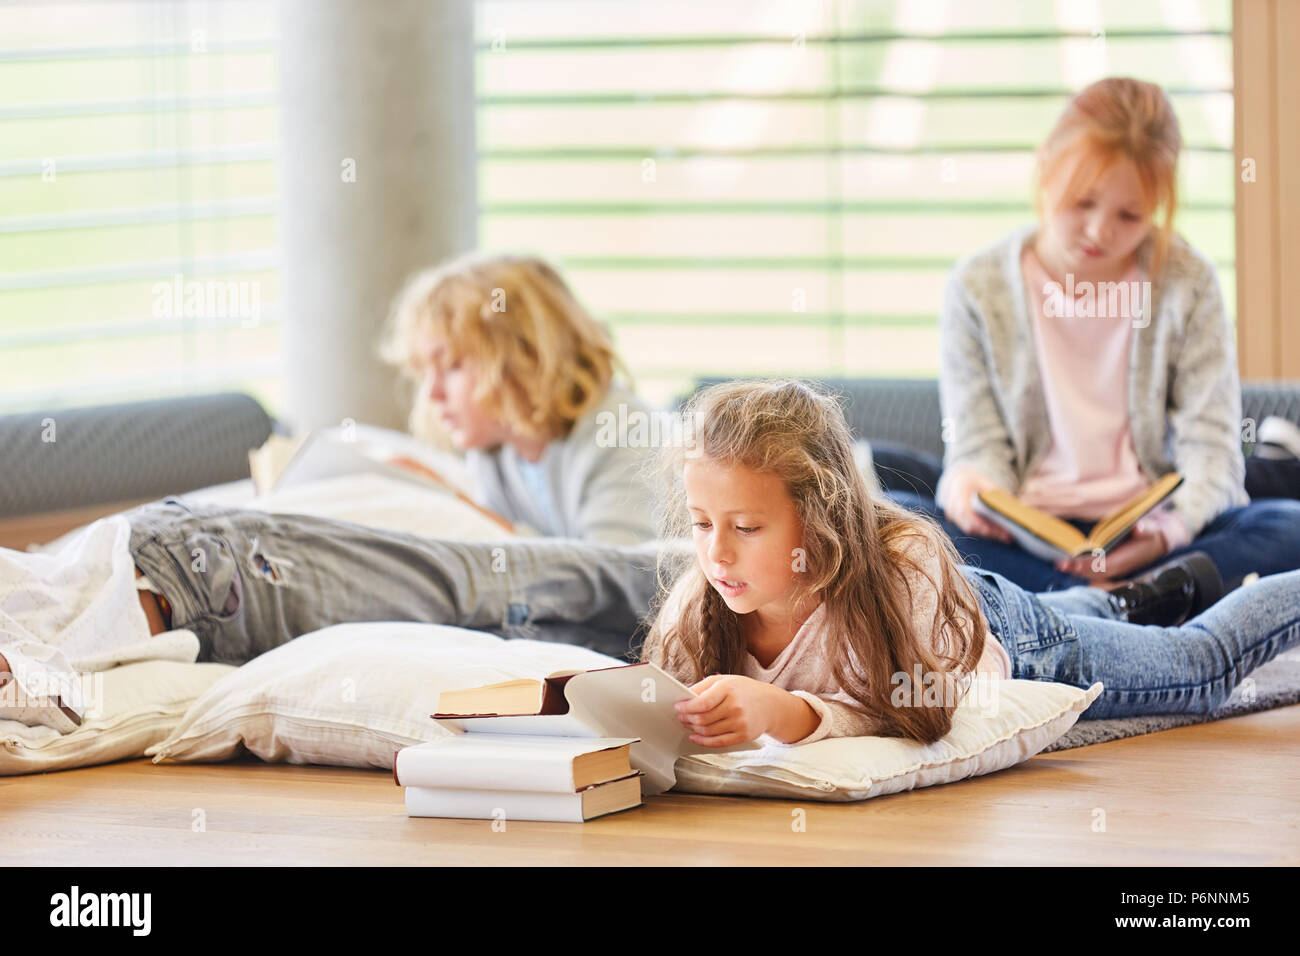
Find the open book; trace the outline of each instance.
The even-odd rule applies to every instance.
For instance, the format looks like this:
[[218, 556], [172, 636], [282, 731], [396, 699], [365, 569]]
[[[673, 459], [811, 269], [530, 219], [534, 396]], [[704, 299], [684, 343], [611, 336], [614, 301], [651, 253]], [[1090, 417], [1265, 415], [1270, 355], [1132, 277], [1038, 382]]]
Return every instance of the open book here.
[[1021, 547], [1043, 560], [1051, 562], [1090, 554], [1097, 550], [1107, 552], [1124, 540], [1139, 520], [1165, 500], [1184, 481], [1180, 475], [1171, 472], [1156, 481], [1149, 489], [1098, 521], [1086, 535], [1065, 521], [1024, 503], [1008, 492], [1000, 490], [979, 492], [972, 503], [975, 512], [1009, 532]]
[[678, 721], [674, 703], [696, 696], [689, 688], [654, 663], [644, 662], [587, 671], [560, 671], [540, 680], [516, 680], [475, 688], [441, 692], [435, 721], [456, 732], [551, 736], [639, 738], [631, 747], [632, 766], [645, 773], [642, 783], [645, 795], [660, 794], [675, 785], [674, 764], [680, 755], [760, 749], [756, 741], [719, 748], [692, 743], [686, 728]]
[[444, 464], [438, 460], [439, 453], [431, 448], [415, 449], [413, 438], [392, 436], [387, 430], [357, 424], [311, 431], [305, 438], [288, 438], [274, 434], [259, 448], [249, 452], [250, 471], [257, 494], [262, 495], [314, 481], [345, 475], [377, 474], [445, 493], [471, 508], [508, 532], [514, 533], [514, 527], [507, 519], [473, 501], [456, 481], [442, 474], [455, 466], [449, 458]]

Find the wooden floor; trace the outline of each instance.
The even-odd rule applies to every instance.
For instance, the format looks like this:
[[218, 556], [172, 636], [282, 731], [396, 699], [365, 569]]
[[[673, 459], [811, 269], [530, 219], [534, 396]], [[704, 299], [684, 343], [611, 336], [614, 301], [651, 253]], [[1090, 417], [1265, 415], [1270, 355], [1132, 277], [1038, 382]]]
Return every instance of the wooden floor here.
[[[0, 863], [7, 865], [244, 865], [761, 864], [1295, 865], [1300, 862], [1300, 705], [1042, 756], [994, 775], [853, 804], [833, 804], [680, 794], [651, 798], [640, 808], [581, 824], [507, 822], [505, 832], [493, 832], [490, 821], [410, 819], [404, 813], [401, 791], [388, 772], [262, 764], [254, 759], [216, 765], [154, 765], [145, 759], [89, 769], [0, 780]], [[805, 812], [805, 832], [795, 832], [796, 809]]]

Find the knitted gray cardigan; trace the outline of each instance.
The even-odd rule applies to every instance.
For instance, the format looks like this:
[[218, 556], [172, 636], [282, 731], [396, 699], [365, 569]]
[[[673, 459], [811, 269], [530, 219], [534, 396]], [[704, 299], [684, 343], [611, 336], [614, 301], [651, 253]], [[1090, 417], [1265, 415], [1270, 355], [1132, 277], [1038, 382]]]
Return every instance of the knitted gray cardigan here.
[[[550, 508], [540, 503], [520, 470], [519, 457], [510, 445], [490, 450], [472, 450], [466, 453], [466, 464], [476, 501], [525, 527], [521, 531], [616, 545], [633, 545], [655, 538], [655, 494], [652, 469], [657, 451], [652, 436], [643, 425], [641, 436], [634, 431], [638, 414], [643, 422], [654, 413], [640, 398], [622, 385], [611, 384], [603, 400], [574, 424], [568, 435], [548, 443], [539, 462], [550, 494]], [[634, 428], [629, 432], [609, 423], [627, 423], [630, 417]]]
[[[1244, 460], [1241, 448], [1241, 401], [1234, 339], [1225, 314], [1217, 276], [1212, 264], [1179, 237], [1173, 236], [1163, 273], [1152, 282], [1150, 324], [1135, 327], [1131, 340], [1128, 399], [1132, 436], [1139, 465], [1150, 481], [1176, 469], [1186, 479], [1170, 500], [1194, 538], [1220, 512], [1250, 502], [1244, 490]], [[969, 466], [1015, 492], [1051, 446], [1051, 434], [1020, 263], [1022, 248], [1036, 236], [1036, 224], [1019, 230], [956, 264], [947, 282], [940, 321], [940, 395], [943, 418], [945, 472], [936, 494], [941, 502], [954, 465]], [[1138, 252], [1145, 270], [1151, 252], [1149, 240]]]

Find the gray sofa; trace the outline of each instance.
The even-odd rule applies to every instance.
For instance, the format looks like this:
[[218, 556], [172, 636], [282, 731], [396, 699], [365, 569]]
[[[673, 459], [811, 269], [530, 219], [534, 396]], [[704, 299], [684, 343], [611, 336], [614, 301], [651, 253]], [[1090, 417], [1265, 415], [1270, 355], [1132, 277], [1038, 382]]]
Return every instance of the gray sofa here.
[[[98, 504], [145, 500], [248, 477], [247, 451], [262, 444], [277, 425], [255, 399], [246, 395], [227, 393], [194, 397], [0, 416], [0, 518], [76, 509]], [[929, 455], [935, 469], [942, 455], [938, 390], [935, 380], [830, 378], [818, 380], [840, 395], [853, 433], [872, 442], [878, 465], [887, 461], [890, 446], [901, 446]], [[1300, 383], [1292, 384], [1248, 384], [1243, 387], [1243, 414], [1258, 421], [1276, 414], [1300, 424]], [[908, 476], [902, 487], [930, 484], [928, 474]], [[722, 379], [703, 379], [696, 388]]]
[[254, 398], [236, 392], [200, 396], [0, 416], [0, 518], [86, 508], [98, 504], [144, 500], [249, 477], [248, 451], [261, 445], [272, 432], [274, 421]]
[[[872, 446], [878, 476], [883, 487], [933, 495], [942, 463], [941, 415], [937, 380], [931, 379], [824, 378], [816, 380], [839, 397], [854, 437], [867, 440]], [[1243, 416], [1258, 423], [1268, 416], [1280, 416], [1300, 425], [1300, 383], [1247, 383], [1242, 386]], [[706, 377], [695, 384], [697, 389], [726, 379]], [[1254, 444], [1243, 444], [1243, 453], [1250, 455]]]
[[[855, 435], [874, 443], [893, 443], [911, 447], [941, 459], [943, 452], [940, 406], [937, 381], [930, 379], [923, 380], [844, 378], [826, 378], [817, 380], [842, 398], [847, 420]], [[1300, 425], [1300, 383], [1274, 384], [1247, 384], [1242, 387], [1243, 416], [1259, 422], [1269, 416], [1280, 416]], [[710, 378], [697, 382], [697, 388], [725, 380]]]

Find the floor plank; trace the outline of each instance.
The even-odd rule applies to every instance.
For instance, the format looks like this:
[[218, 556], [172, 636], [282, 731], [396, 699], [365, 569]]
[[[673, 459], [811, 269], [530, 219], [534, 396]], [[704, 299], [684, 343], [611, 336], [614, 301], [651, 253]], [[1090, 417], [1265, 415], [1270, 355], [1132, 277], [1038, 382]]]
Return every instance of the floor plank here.
[[[10, 865], [525, 865], [540, 864], [679, 865], [815, 864], [1286, 865], [1300, 864], [1300, 705], [1037, 757], [1007, 772], [849, 805], [675, 793], [649, 799], [645, 806], [578, 825], [508, 821], [504, 832], [493, 832], [490, 821], [411, 819], [404, 815], [402, 795], [389, 772], [264, 764], [251, 757], [227, 764], [153, 765], [148, 759], [35, 776], [0, 778], [0, 862]], [[802, 833], [792, 826], [800, 809], [806, 825]], [[1093, 828], [1104, 813], [1105, 831]]]

